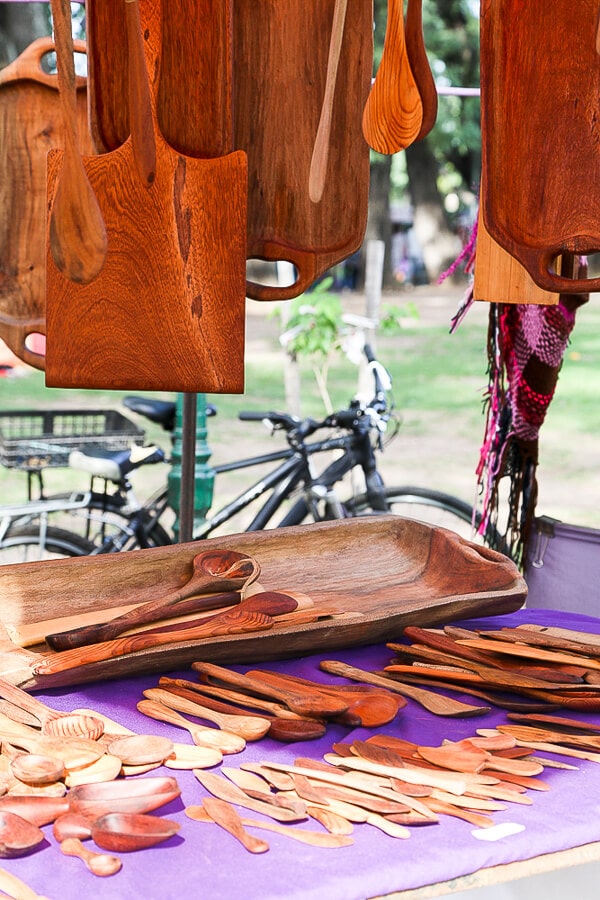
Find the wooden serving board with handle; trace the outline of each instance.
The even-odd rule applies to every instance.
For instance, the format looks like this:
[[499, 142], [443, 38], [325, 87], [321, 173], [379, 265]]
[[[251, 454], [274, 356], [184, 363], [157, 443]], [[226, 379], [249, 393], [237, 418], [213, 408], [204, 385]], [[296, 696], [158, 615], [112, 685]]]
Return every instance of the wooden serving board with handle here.
[[[235, 393], [243, 391], [245, 312], [245, 255], [247, 164], [243, 151], [206, 159], [187, 157], [172, 149], [160, 134], [155, 118], [156, 176], [148, 187], [137, 173], [135, 148], [130, 139], [110, 153], [84, 158], [84, 167], [100, 205], [108, 236], [108, 254], [100, 274], [87, 285], [75, 284], [58, 271], [47, 248], [47, 331], [46, 382], [48, 386], [135, 390]], [[161, 0], [147, 0], [143, 3], [145, 50], [154, 103], [158, 84], [161, 35]], [[50, 206], [62, 154], [55, 150], [48, 157], [48, 200]]]
[[[41, 65], [46, 55], [54, 51], [54, 41], [49, 37], [41, 37], [30, 44], [17, 58], [0, 72], [0, 335], [15, 355], [36, 368], [44, 369], [45, 357], [27, 346], [28, 335], [45, 334], [45, 277], [46, 157], [48, 150], [62, 146], [63, 126], [57, 87], [57, 76], [46, 72]], [[80, 151], [91, 155], [94, 151], [87, 123], [86, 79], [79, 75], [76, 80]], [[85, 53], [85, 42], [75, 40], [74, 47], [77, 53]]]
[[[168, 21], [161, 48], [161, 70], [157, 110], [159, 126], [169, 145], [192, 157], [213, 156], [215, 135], [227, 136], [214, 112], [221, 101], [212, 86], [202, 83], [208, 66], [218, 84], [225, 85], [230, 77], [233, 97], [232, 148], [247, 153], [249, 182], [246, 254], [248, 258], [291, 261], [298, 271], [295, 283], [285, 287], [247, 282], [246, 295], [257, 300], [283, 300], [299, 295], [330, 267], [354, 253], [362, 244], [367, 218], [369, 182], [369, 148], [361, 133], [361, 116], [371, 83], [373, 51], [371, 0], [354, 0], [348, 3], [333, 102], [328, 171], [321, 200], [315, 204], [309, 197], [310, 165], [326, 87], [329, 50], [335, 0], [235, 0], [231, 33], [227, 33], [214, 1], [162, 0], [163, 14]], [[125, 142], [129, 133], [120, 0], [91, 0], [87, 3], [91, 129], [98, 151], [115, 150]], [[149, 3], [141, 4], [142, 24], [146, 25]], [[226, 70], [231, 49], [232, 73]]]
[[580, 293], [600, 290], [600, 278], [568, 279], [552, 270], [555, 258], [565, 252], [581, 255], [600, 251], [600, 156], [598, 152], [600, 111], [600, 57], [596, 48], [598, 4], [593, 0], [582, 0], [577, 6], [577, 18], [573, 18], [573, 5], [566, 0], [556, 0], [551, 4], [524, 3], [519, 0], [483, 0], [481, 7], [481, 69], [483, 204], [485, 223], [492, 237], [524, 266], [541, 289], [557, 293]]
[[[34, 674], [35, 665], [53, 654], [47, 647], [20, 649], [7, 639], [0, 644], [0, 675], [25, 687], [57, 686], [188, 667], [197, 660], [227, 664], [255, 663], [399, 638], [405, 625], [435, 626], [458, 619], [512, 612], [523, 606], [527, 586], [514, 564], [504, 556], [471, 544], [452, 532], [394, 516], [375, 516], [215, 538], [203, 542], [203, 548], [231, 549], [248, 554], [261, 563], [261, 583], [267, 591], [307, 591], [321, 617], [316, 622], [278, 624], [276, 618], [268, 631], [199, 639], [181, 639], [44, 676]], [[95, 607], [107, 609], [159, 597], [188, 579], [198, 546], [197, 542], [128, 553], [14, 565], [0, 566], [1, 624], [21, 624], [47, 620], [60, 595], [63, 615], [78, 615]]]

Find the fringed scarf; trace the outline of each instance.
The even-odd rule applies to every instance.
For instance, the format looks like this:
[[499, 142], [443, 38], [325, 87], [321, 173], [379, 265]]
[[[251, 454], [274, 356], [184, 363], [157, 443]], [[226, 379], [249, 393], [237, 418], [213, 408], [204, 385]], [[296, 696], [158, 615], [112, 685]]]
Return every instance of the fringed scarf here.
[[575, 320], [575, 309], [588, 299], [587, 295], [560, 295], [558, 305], [490, 304], [488, 351], [490, 381], [486, 399], [486, 428], [477, 471], [478, 484], [482, 493], [482, 519], [478, 530], [484, 535], [490, 524], [498, 526], [500, 482], [505, 478], [509, 480], [507, 520], [503, 530], [504, 548], [519, 565], [523, 566], [536, 507], [539, 431], [555, 391], [559, 373]]

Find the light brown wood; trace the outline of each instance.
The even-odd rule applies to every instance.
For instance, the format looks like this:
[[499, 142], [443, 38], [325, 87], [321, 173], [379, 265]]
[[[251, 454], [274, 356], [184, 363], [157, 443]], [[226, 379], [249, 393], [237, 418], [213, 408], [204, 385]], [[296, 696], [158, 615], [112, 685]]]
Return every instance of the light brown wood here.
[[118, 857], [104, 853], [99, 853], [91, 850], [85, 847], [78, 838], [66, 838], [60, 845], [61, 852], [66, 855], [71, 856], [75, 856], [81, 859], [92, 874], [102, 877], [110, 876], [117, 873], [122, 867], [122, 862]]
[[181, 827], [178, 822], [162, 817], [139, 813], [112, 812], [91, 821], [91, 837], [100, 848], [113, 852], [130, 852], [147, 848], [163, 842], [177, 834]]
[[78, 812], [93, 819], [110, 812], [125, 812], [148, 813], [168, 803], [180, 796], [180, 790], [177, 780], [171, 776], [152, 776], [75, 786], [69, 793], [69, 806], [72, 812]]
[[53, 201], [49, 212], [49, 249], [56, 268], [69, 280], [82, 284], [88, 284], [98, 276], [104, 265], [108, 249], [108, 239], [102, 211], [87, 175], [78, 148], [77, 108], [70, 0], [51, 0], [51, 5], [56, 47], [59, 93], [63, 118], [65, 146], [62, 156], [62, 167], [55, 184]]
[[214, 723], [220, 728], [242, 737], [247, 741], [259, 740], [269, 731], [270, 721], [258, 716], [246, 715], [237, 716], [220, 713], [201, 704], [193, 702], [184, 697], [160, 688], [145, 689], [143, 693], [147, 699], [156, 700], [173, 709]]
[[267, 842], [248, 833], [243, 826], [242, 819], [231, 804], [216, 797], [208, 797], [203, 800], [202, 806], [212, 820], [238, 840], [250, 853], [262, 853], [270, 850]]
[[423, 119], [423, 104], [410, 65], [406, 49], [403, 0], [389, 0], [384, 46], [380, 64], [363, 112], [362, 126], [365, 139], [372, 149], [384, 155], [399, 152], [412, 144], [420, 133]]
[[209, 793], [218, 798], [256, 812], [262, 813], [268, 817], [280, 822], [293, 822], [304, 821], [307, 817], [305, 804], [300, 812], [278, 806], [248, 797], [241, 789], [226, 779], [213, 773], [195, 770], [194, 774], [197, 779]]
[[146, 699], [138, 702], [137, 709], [144, 714], [159, 721], [163, 721], [181, 728], [188, 730], [195, 745], [212, 750], [218, 750], [221, 754], [241, 752], [245, 747], [246, 743], [244, 739], [237, 735], [222, 730], [196, 724], [191, 722], [178, 712], [157, 701]]
[[319, 122], [312, 154], [309, 173], [308, 189], [310, 198], [313, 203], [319, 203], [322, 198], [327, 174], [334, 98], [341, 48], [343, 37], [347, 6], [347, 0], [335, 0], [330, 38], [325, 89]]
[[2, 847], [2, 855], [6, 857], [19, 857], [31, 853], [44, 839], [44, 834], [40, 828], [15, 813], [0, 809], [0, 843]]
[[14, 898], [14, 900], [48, 900], [48, 899], [36, 893], [29, 885], [12, 873], [7, 871], [6, 869], [0, 868], [0, 890], [4, 891], [7, 896]]

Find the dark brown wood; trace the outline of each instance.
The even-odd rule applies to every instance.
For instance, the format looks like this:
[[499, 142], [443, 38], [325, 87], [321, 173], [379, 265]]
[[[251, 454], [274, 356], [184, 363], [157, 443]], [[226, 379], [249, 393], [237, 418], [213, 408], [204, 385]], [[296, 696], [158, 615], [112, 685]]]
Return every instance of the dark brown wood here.
[[[0, 144], [3, 149], [0, 159], [0, 335], [16, 356], [38, 369], [44, 369], [44, 356], [27, 346], [28, 335], [45, 334], [45, 286], [46, 154], [49, 149], [64, 146], [64, 130], [56, 75], [46, 73], [40, 65], [44, 57], [54, 50], [54, 41], [49, 37], [42, 37], [32, 42], [17, 59], [0, 71]], [[93, 148], [87, 125], [86, 79], [76, 75], [78, 149], [80, 153], [93, 154]], [[85, 52], [85, 42], [74, 40], [74, 50], [80, 54]]]
[[[539, 7], [514, 0], [484, 0], [481, 5], [481, 76], [483, 193], [481, 199], [486, 227], [493, 238], [522, 263], [539, 286], [549, 291], [574, 293], [600, 290], [600, 278], [572, 279], [556, 275], [551, 269], [555, 257], [566, 251], [582, 256], [600, 250], [600, 205], [597, 187], [600, 183], [600, 166], [596, 135], [597, 99], [600, 92], [600, 58], [596, 51], [597, 5], [593, 0], [584, 0], [577, 6], [577, 27], [573, 27], [572, 6], [565, 0]], [[565, 178], [565, 159], [575, 178]]]
[[[156, 177], [148, 189], [138, 176], [131, 139], [110, 153], [84, 158], [84, 168], [98, 198], [108, 233], [108, 251], [102, 271], [92, 283], [78, 286], [64, 277], [47, 254], [47, 328], [46, 383], [50, 386], [138, 390], [167, 390], [241, 393], [244, 382], [244, 366], [247, 188], [247, 161], [243, 151], [208, 159], [186, 157], [171, 149], [157, 130], [155, 135], [157, 156]], [[157, 85], [161, 22], [159, 0], [144, 2], [146, 17], [144, 24], [145, 48], [153, 95]], [[48, 194], [52, 198], [62, 154], [54, 150], [48, 158]]]
[[128, 87], [131, 139], [134, 158], [139, 176], [145, 186], [150, 188], [156, 176], [156, 149], [151, 98], [147, 74], [138, 0], [125, 0], [128, 60]]
[[[203, 543], [204, 549], [233, 549], [259, 560], [261, 585], [270, 590], [306, 591], [319, 614], [346, 610], [346, 614], [308, 624], [279, 626], [275, 618], [272, 633], [177, 643], [129, 655], [126, 662], [120, 658], [49, 676], [34, 676], [31, 664], [52, 654], [21, 650], [4, 635], [1, 675], [11, 669], [10, 680], [24, 687], [49, 687], [152, 671], [166, 672], [188, 667], [199, 658], [220, 663], [253, 663], [394, 639], [408, 623], [431, 626], [460, 619], [507, 613], [518, 609], [525, 600], [526, 584], [513, 563], [505, 557], [470, 544], [449, 531], [393, 516], [374, 516], [216, 538]], [[10, 625], [48, 620], [60, 595], [63, 615], [122, 607], [125, 595], [132, 604], [164, 599], [165, 593], [179, 588], [188, 578], [198, 546], [197, 542], [137, 552], [0, 567], [1, 621]], [[375, 554], [380, 564], [371, 565]]]
[[[535, 632], [526, 628], [503, 628], [498, 631], [478, 631], [478, 636], [511, 642], [517, 642], [529, 645], [553, 649], [595, 657], [600, 657], [600, 645], [596, 643], [572, 640], [567, 638], [562, 638], [542, 632]], [[584, 660], [581, 665], [586, 665]]]
[[415, 142], [420, 140], [427, 136], [436, 122], [438, 107], [438, 99], [437, 90], [426, 51], [422, 21], [422, 0], [407, 0], [405, 23], [405, 43], [409, 64], [421, 99], [422, 109], [422, 121], [420, 130], [415, 138]]
[[51, 0], [51, 5], [56, 47], [59, 93], [63, 118], [64, 150], [62, 154], [62, 167], [56, 177], [53, 200], [49, 213], [48, 243], [50, 253], [57, 269], [68, 279], [79, 284], [87, 284], [96, 278], [104, 266], [108, 248], [108, 239], [102, 211], [87, 175], [79, 153], [78, 140], [77, 105], [72, 31], [71, 8], [69, 0]]
[[423, 107], [420, 94], [408, 59], [405, 36], [403, 0], [389, 0], [384, 46], [380, 64], [363, 113], [362, 125], [364, 137], [371, 148], [382, 154], [392, 154], [405, 149], [420, 135], [423, 119]]

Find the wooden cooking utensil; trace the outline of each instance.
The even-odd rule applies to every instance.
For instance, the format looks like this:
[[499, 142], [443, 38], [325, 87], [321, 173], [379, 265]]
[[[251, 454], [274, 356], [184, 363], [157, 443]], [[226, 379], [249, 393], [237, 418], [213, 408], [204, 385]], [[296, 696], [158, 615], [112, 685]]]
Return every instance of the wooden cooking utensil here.
[[192, 607], [183, 607], [186, 612], [217, 608], [229, 605], [229, 599], [234, 603], [241, 601], [241, 592], [256, 580], [261, 572], [258, 562], [245, 554], [229, 550], [210, 550], [197, 553], [192, 562], [192, 570], [188, 579], [183, 586], [175, 588], [164, 596], [147, 602], [102, 624], [82, 627], [47, 636], [46, 641], [53, 649], [64, 650], [94, 642], [111, 640], [129, 629], [175, 615], [180, 603], [189, 598], [196, 598]]
[[144, 697], [160, 702], [174, 710], [204, 719], [215, 724], [221, 729], [238, 735], [248, 741], [258, 740], [263, 737], [269, 729], [269, 721], [257, 716], [247, 715], [231, 715], [218, 712], [187, 697], [161, 688], [143, 690]]
[[301, 821], [307, 818], [305, 810], [299, 813], [291, 810], [248, 797], [243, 791], [223, 777], [204, 771], [194, 770], [194, 774], [197, 779], [209, 793], [218, 798], [234, 804], [263, 814], [278, 821], [284, 822]]
[[216, 797], [208, 797], [203, 800], [202, 806], [211, 819], [240, 842], [245, 849], [252, 853], [262, 853], [269, 850], [269, 844], [265, 841], [250, 834], [245, 829], [240, 816], [231, 804]]
[[59, 91], [63, 115], [65, 144], [62, 165], [49, 218], [49, 246], [56, 268], [72, 281], [87, 284], [97, 277], [104, 264], [108, 250], [107, 235], [102, 213], [79, 154], [78, 139], [77, 106], [70, 3], [66, 0], [51, 0], [51, 6], [55, 37]]
[[120, 736], [111, 741], [109, 748], [111, 754], [120, 758], [123, 764], [134, 765], [144, 765], [148, 763], [161, 762], [173, 752], [173, 744], [170, 739], [156, 735], [149, 735], [138, 734], [130, 736]]
[[[472, 685], [458, 684], [438, 678], [419, 675], [420, 667], [411, 667], [413, 674], [406, 672], [399, 678], [402, 682], [408, 681], [419, 685], [424, 684], [448, 690], [481, 698], [495, 706], [509, 710], [524, 711], [536, 711], [554, 708], [550, 702], [541, 701], [541, 702], [513, 699], [502, 693], [496, 693], [480, 690]], [[440, 677], [445, 673], [441, 668], [437, 670]]]
[[[301, 829], [269, 822], [241, 817], [241, 823], [247, 827], [255, 827], [273, 832], [312, 846], [324, 848], [332, 848], [349, 846], [354, 842], [348, 835], [338, 835]], [[191, 819], [200, 822], [211, 822], [215, 821], [208, 814], [203, 806], [187, 806], [184, 813]]]
[[325, 90], [318, 127], [312, 154], [309, 175], [309, 197], [314, 204], [320, 202], [324, 190], [327, 170], [335, 89], [346, 15], [347, 0], [335, 0], [330, 39]]
[[586, 736], [556, 731], [547, 727], [543, 728], [539, 726], [527, 725], [522, 725], [516, 725], [502, 726], [503, 732], [512, 735], [517, 739], [540, 741], [576, 747], [584, 749], [600, 750], [600, 735], [588, 735]]
[[91, 837], [91, 820], [82, 814], [68, 812], [55, 819], [52, 829], [53, 836], [58, 843], [68, 838], [76, 838], [80, 840], [85, 840]]
[[144, 849], [166, 841], [178, 833], [181, 827], [178, 822], [161, 817], [138, 813], [112, 812], [91, 821], [91, 837], [100, 848], [113, 852], [128, 852]]
[[270, 686], [258, 680], [214, 664], [201, 662], [194, 662], [191, 667], [200, 674], [241, 688], [260, 695], [270, 697], [283, 703], [296, 713], [319, 718], [337, 715], [347, 710], [348, 704], [320, 694], [308, 695]]
[[159, 721], [163, 721], [181, 728], [188, 730], [192, 737], [193, 742], [198, 746], [217, 750], [221, 753], [239, 753], [247, 746], [245, 740], [238, 735], [205, 726], [195, 724], [190, 722], [178, 712], [156, 701], [147, 699], [138, 702], [137, 707], [139, 711], [148, 716]]
[[407, 9], [405, 19], [405, 41], [408, 60], [419, 94], [423, 110], [421, 128], [415, 138], [415, 142], [425, 138], [433, 127], [437, 118], [438, 100], [437, 91], [427, 56], [424, 39], [422, 20], [422, 0], [407, 0]]
[[75, 856], [81, 859], [91, 873], [97, 876], [106, 877], [117, 873], [122, 867], [122, 862], [118, 857], [104, 853], [98, 853], [90, 850], [83, 845], [79, 839], [75, 838], [67, 838], [61, 842], [60, 847], [62, 853], [69, 856]]
[[14, 900], [48, 900], [48, 898], [37, 894], [29, 885], [13, 874], [4, 869], [0, 868], [0, 888], [6, 895]]
[[109, 812], [125, 812], [148, 813], [178, 798], [181, 792], [176, 778], [169, 776], [157, 776], [82, 785], [75, 786], [68, 794], [68, 806], [71, 812], [79, 813], [90, 818], [96, 818]]
[[[36, 717], [41, 725], [42, 734], [58, 737], [82, 737], [94, 740], [101, 735], [104, 729], [103, 723], [93, 716], [61, 712], [54, 709], [15, 685], [0, 677], [0, 695], [11, 702], [21, 707]], [[55, 725], [56, 720], [62, 720], [63, 724]]]
[[50, 824], [58, 817], [68, 812], [69, 802], [66, 796], [60, 797], [13, 795], [5, 795], [0, 798], [0, 810], [12, 812], [39, 827]]
[[552, 726], [558, 730], [564, 729], [568, 731], [600, 732], [600, 725], [593, 723], [550, 714], [538, 713], [520, 714], [522, 713], [508, 713], [507, 719], [525, 724], [530, 724], [535, 725], [539, 724]]
[[43, 831], [36, 825], [16, 814], [6, 810], [0, 810], [0, 858], [9, 858], [18, 857], [29, 853], [45, 839]]
[[127, 33], [129, 121], [133, 154], [139, 176], [143, 185], [150, 188], [156, 176], [156, 145], [154, 131], [150, 90], [146, 69], [144, 46], [137, 4], [137, 0], [125, 0], [125, 17]]
[[291, 791], [288, 796], [287, 792], [271, 792], [268, 785], [262, 779], [250, 772], [237, 768], [222, 766], [220, 772], [251, 798], [260, 800], [290, 809], [300, 815], [307, 815], [307, 805], [304, 799], [295, 797]]
[[489, 707], [477, 707], [457, 701], [423, 689], [416, 688], [376, 674], [364, 671], [352, 666], [335, 661], [326, 660], [319, 664], [321, 669], [328, 672], [366, 683], [380, 686], [414, 700], [425, 708], [437, 715], [455, 717], [478, 715], [489, 712]]
[[33, 785], [41, 785], [52, 784], [60, 780], [64, 772], [64, 766], [63, 761], [55, 757], [49, 757], [34, 753], [27, 753], [17, 752], [11, 759], [9, 768], [12, 775], [20, 781]]
[[428, 797], [423, 801], [432, 811], [440, 814], [447, 815], [464, 820], [479, 828], [491, 827], [495, 824], [489, 815], [480, 812], [478, 813], [468, 809], [460, 808], [453, 804], [436, 797]]
[[411, 69], [406, 49], [403, 0], [389, 0], [387, 24], [381, 61], [363, 112], [362, 126], [365, 139], [371, 148], [382, 154], [391, 154], [401, 151], [414, 142], [421, 131], [423, 119], [423, 107], [420, 94]]
[[[189, 689], [198, 692], [198, 695], [206, 699], [206, 696], [220, 698], [232, 704], [237, 704], [239, 707], [262, 710], [276, 718], [304, 720], [306, 718], [288, 709], [285, 705], [264, 699], [264, 698], [217, 686], [207, 682], [196, 683], [180, 679], [175, 679]], [[159, 686], [168, 686], [171, 680], [162, 675], [159, 681]]]
[[486, 649], [491, 652], [549, 663], [569, 664], [582, 666], [586, 668], [600, 670], [600, 659], [595, 659], [585, 655], [554, 650], [549, 650], [539, 647], [509, 642], [505, 640], [494, 640], [490, 638], [480, 638], [478, 639], [464, 639], [464, 645], [478, 649]]
[[[156, 176], [148, 189], [138, 175], [131, 137], [113, 152], [83, 158], [83, 165], [99, 201], [108, 233], [108, 250], [102, 271], [90, 285], [76, 285], [64, 278], [47, 254], [47, 330], [46, 383], [50, 386], [222, 392], [237, 393], [243, 391], [247, 196], [247, 162], [243, 151], [206, 159], [184, 156], [166, 144], [153, 117], [156, 149]], [[159, 72], [161, 36], [161, 13], [159, 0], [145, 0], [144, 32], [147, 67], [152, 76], [151, 93], [154, 100]], [[48, 191], [52, 195], [60, 153], [53, 151], [48, 160]]]
[[515, 642], [545, 648], [551, 650], [564, 651], [568, 653], [579, 654], [595, 657], [600, 656], [600, 644], [591, 641], [573, 640], [544, 632], [538, 632], [522, 627], [515, 628], [503, 628], [498, 631], [488, 631], [480, 630], [477, 635], [471, 635], [472, 638], [483, 637], [510, 642]]
[[337, 812], [313, 804], [308, 806], [307, 809], [309, 816], [317, 821], [330, 833], [336, 835], [352, 835], [354, 827], [350, 821]]

